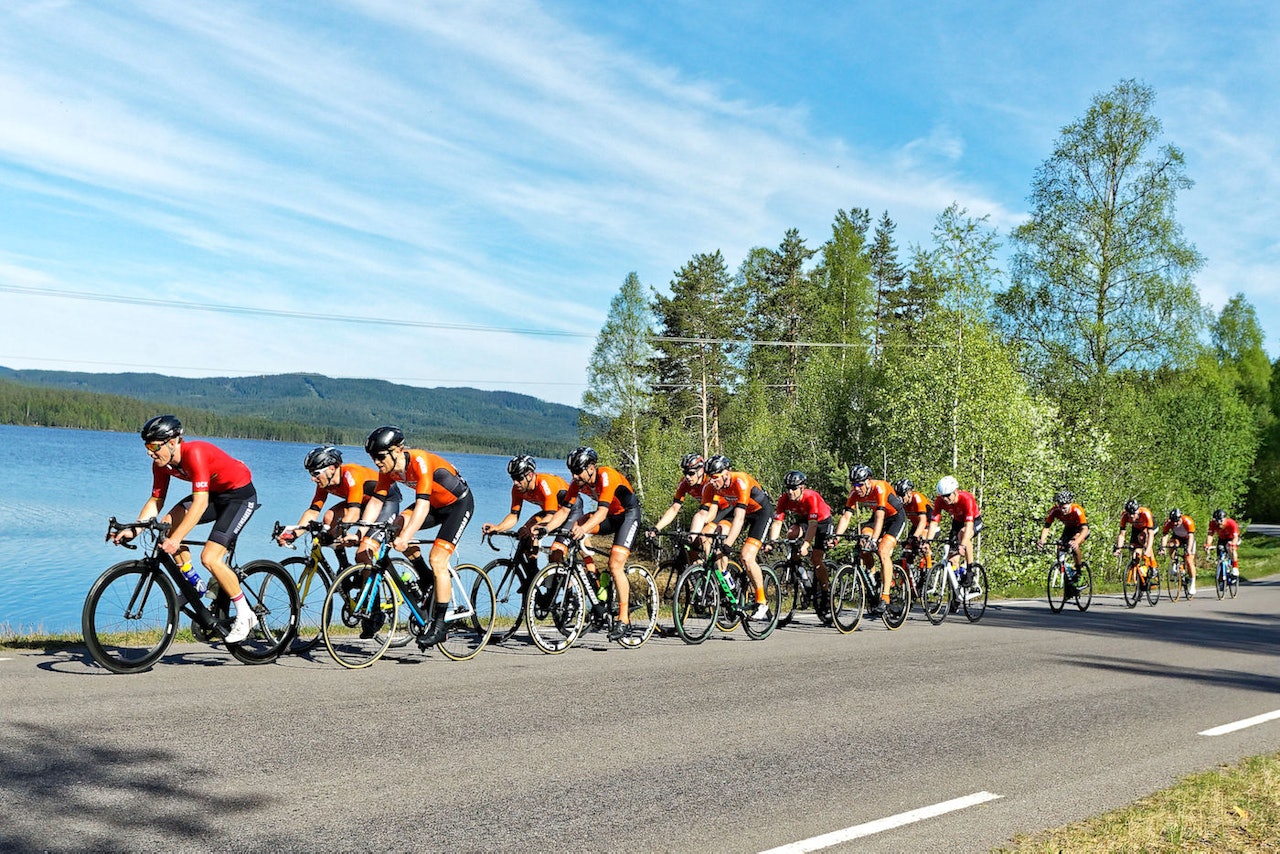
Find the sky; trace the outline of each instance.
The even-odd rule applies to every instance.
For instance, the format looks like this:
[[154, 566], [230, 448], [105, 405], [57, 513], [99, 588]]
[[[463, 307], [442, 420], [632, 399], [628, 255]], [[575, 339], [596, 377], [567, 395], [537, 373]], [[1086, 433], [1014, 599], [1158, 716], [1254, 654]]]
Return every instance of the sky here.
[[1006, 237], [1027, 215], [1031, 181], [1065, 126], [1084, 115], [1093, 97], [1130, 78], [1154, 87], [1164, 141], [1182, 149], [1194, 187], [1178, 195], [1177, 220], [1207, 262], [1195, 278], [1203, 301], [1215, 310], [1239, 292], [1256, 308], [1271, 356], [1280, 355], [1280, 236], [1280, 4], [1268, 2], [842, 2], [513, 0], [304, 0], [118, 3], [10, 0], [0, 5], [0, 187], [0, 364], [9, 368], [234, 376], [303, 371], [421, 385], [510, 390], [576, 406], [586, 385], [588, 361], [612, 299], [630, 272], [660, 291], [693, 255], [720, 250], [733, 271], [754, 246], [777, 247], [790, 227], [817, 249], [839, 211], [862, 207], [894, 219], [900, 253], [929, 244], [936, 217], [953, 202]]

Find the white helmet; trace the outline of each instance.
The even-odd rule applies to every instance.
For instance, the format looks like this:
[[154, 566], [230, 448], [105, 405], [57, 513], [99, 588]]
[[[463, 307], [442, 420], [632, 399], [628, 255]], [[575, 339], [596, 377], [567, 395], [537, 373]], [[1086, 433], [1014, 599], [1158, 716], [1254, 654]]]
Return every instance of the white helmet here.
[[936, 495], [940, 497], [952, 494], [958, 489], [958, 482], [954, 476], [948, 475], [940, 479], [936, 488]]

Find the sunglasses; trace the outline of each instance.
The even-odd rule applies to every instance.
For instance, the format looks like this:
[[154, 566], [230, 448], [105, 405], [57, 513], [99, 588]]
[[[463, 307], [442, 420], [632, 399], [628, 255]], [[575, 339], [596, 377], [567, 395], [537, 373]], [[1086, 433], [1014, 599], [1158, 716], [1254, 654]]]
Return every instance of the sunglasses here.
[[704, 470], [699, 467], [698, 468], [684, 469], [683, 471], [684, 475], [688, 476], [692, 476], [700, 473]]
[[166, 444], [167, 444], [167, 440], [162, 441], [146, 442], [144, 447], [150, 452], [156, 452]]
[[393, 452], [389, 451], [383, 451], [371, 455], [372, 459], [376, 461], [382, 461], [391, 457]]

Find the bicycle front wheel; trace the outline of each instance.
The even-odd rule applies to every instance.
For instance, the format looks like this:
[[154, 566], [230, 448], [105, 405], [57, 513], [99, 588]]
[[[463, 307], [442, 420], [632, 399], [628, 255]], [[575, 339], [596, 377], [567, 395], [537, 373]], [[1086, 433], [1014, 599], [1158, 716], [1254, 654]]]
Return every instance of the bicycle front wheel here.
[[673, 618], [676, 631], [687, 644], [698, 644], [705, 640], [716, 622], [720, 607], [720, 589], [713, 573], [704, 566], [696, 565], [688, 568], [681, 574], [677, 582], [673, 600]]
[[749, 615], [742, 618], [742, 626], [748, 637], [754, 640], [760, 640], [766, 638], [773, 632], [777, 625], [781, 598], [781, 592], [777, 578], [772, 569], [768, 567], [761, 567], [762, 579], [765, 591], [765, 604], [768, 610], [768, 616], [762, 620], [752, 619]]
[[1131, 562], [1125, 571], [1125, 575], [1122, 581], [1124, 601], [1127, 607], [1132, 609], [1136, 606], [1141, 596], [1141, 588], [1146, 570], [1136, 562]]
[[255, 560], [241, 568], [240, 586], [247, 604], [253, 611], [259, 622], [243, 642], [228, 645], [228, 651], [239, 661], [249, 664], [259, 664], [272, 662], [292, 643], [296, 629], [299, 605], [296, 584], [287, 570], [278, 563], [268, 560]]
[[911, 605], [910, 589], [908, 580], [905, 572], [901, 566], [894, 565], [891, 576], [890, 599], [885, 608], [882, 619], [887, 628], [895, 630], [901, 627], [905, 621]]
[[1234, 598], [1238, 595], [1239, 583], [1239, 578], [1238, 571], [1233, 567], [1228, 564], [1225, 570], [1227, 581], [1227, 588], [1230, 598]]
[[1227, 589], [1227, 579], [1226, 568], [1221, 560], [1217, 564], [1216, 577], [1216, 587], [1217, 597], [1219, 600], [1223, 599]]
[[935, 625], [941, 624], [948, 614], [952, 596], [952, 591], [945, 571], [946, 565], [942, 564], [933, 566], [927, 570], [922, 587], [922, 607], [929, 622]]
[[298, 591], [298, 620], [294, 638], [289, 651], [298, 654], [310, 651], [321, 642], [322, 628], [321, 618], [325, 599], [333, 580], [332, 574], [325, 566], [318, 564], [313, 565], [308, 557], [292, 556], [280, 563], [294, 580]]
[[[352, 670], [367, 667], [379, 659], [390, 645], [397, 629], [396, 591], [392, 582], [382, 570], [367, 564], [356, 564], [338, 573], [326, 598], [322, 614], [322, 638], [330, 654], [337, 663]], [[349, 614], [346, 622], [339, 613]]]
[[478, 654], [489, 641], [494, 631], [495, 619], [495, 592], [490, 579], [480, 567], [473, 564], [460, 564], [453, 569], [453, 589], [449, 609], [446, 615], [447, 635], [436, 647], [447, 657], [456, 661], [468, 660]]
[[1046, 582], [1046, 590], [1049, 606], [1052, 613], [1060, 613], [1063, 609], [1067, 597], [1066, 588], [1066, 582], [1063, 564], [1059, 561], [1055, 561], [1048, 571]]
[[118, 563], [104, 572], [91, 586], [82, 610], [82, 633], [90, 654], [99, 665], [115, 673], [133, 673], [148, 669], [160, 658], [172, 643], [177, 623], [177, 595], [169, 578], [159, 569], [139, 560]]
[[1180, 567], [1170, 561], [1167, 572], [1167, 581], [1166, 594], [1171, 602], [1177, 602], [1183, 592], [1184, 588], [1183, 574]]
[[568, 649], [582, 633], [587, 605], [584, 591], [578, 577], [565, 564], [553, 563], [547, 565], [534, 577], [525, 600], [525, 620], [534, 644], [546, 654], [559, 654]]
[[831, 612], [835, 626], [839, 632], [846, 634], [852, 633], [858, 628], [864, 612], [866, 593], [859, 570], [853, 564], [844, 564], [837, 569], [831, 583]]
[[1090, 606], [1092, 598], [1092, 579], [1091, 570], [1087, 562], [1083, 562], [1076, 579], [1074, 596], [1079, 612], [1087, 611]]
[[780, 590], [780, 602], [777, 614], [777, 627], [781, 628], [789, 624], [793, 619], [797, 609], [803, 600], [803, 586], [794, 567], [787, 561], [778, 561], [771, 568], [777, 579]]
[[632, 564], [625, 567], [625, 574], [629, 585], [628, 616], [631, 628], [629, 636], [619, 641], [620, 645], [630, 648], [637, 648], [645, 643], [653, 634], [657, 625], [660, 603], [657, 585], [647, 569], [637, 564]]
[[1159, 601], [1161, 593], [1161, 574], [1158, 569], [1153, 569], [1148, 572], [1146, 588], [1145, 593], [1147, 601], [1150, 606], [1155, 606]]
[[964, 611], [967, 618], [970, 622], [977, 622], [984, 616], [988, 599], [988, 581], [984, 566], [979, 563], [969, 564], [969, 583], [961, 589]]
[[504, 558], [492, 561], [484, 567], [484, 572], [489, 578], [494, 590], [495, 609], [493, 633], [489, 642], [499, 644], [512, 637], [521, 625], [524, 614], [524, 586], [520, 571], [513, 560]]

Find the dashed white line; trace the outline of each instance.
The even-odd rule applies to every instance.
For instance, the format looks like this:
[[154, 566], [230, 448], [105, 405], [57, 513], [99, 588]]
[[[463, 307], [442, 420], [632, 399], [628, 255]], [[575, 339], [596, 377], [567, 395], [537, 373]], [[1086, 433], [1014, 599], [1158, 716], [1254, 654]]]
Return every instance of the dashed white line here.
[[1280, 710], [1279, 710], [1226, 724], [1203, 731], [1197, 734], [1204, 736], [1218, 736], [1280, 718]]
[[1003, 796], [984, 791], [847, 828], [768, 850], [762, 854], [798, 854], [815, 851], [905, 825], [997, 799]]

